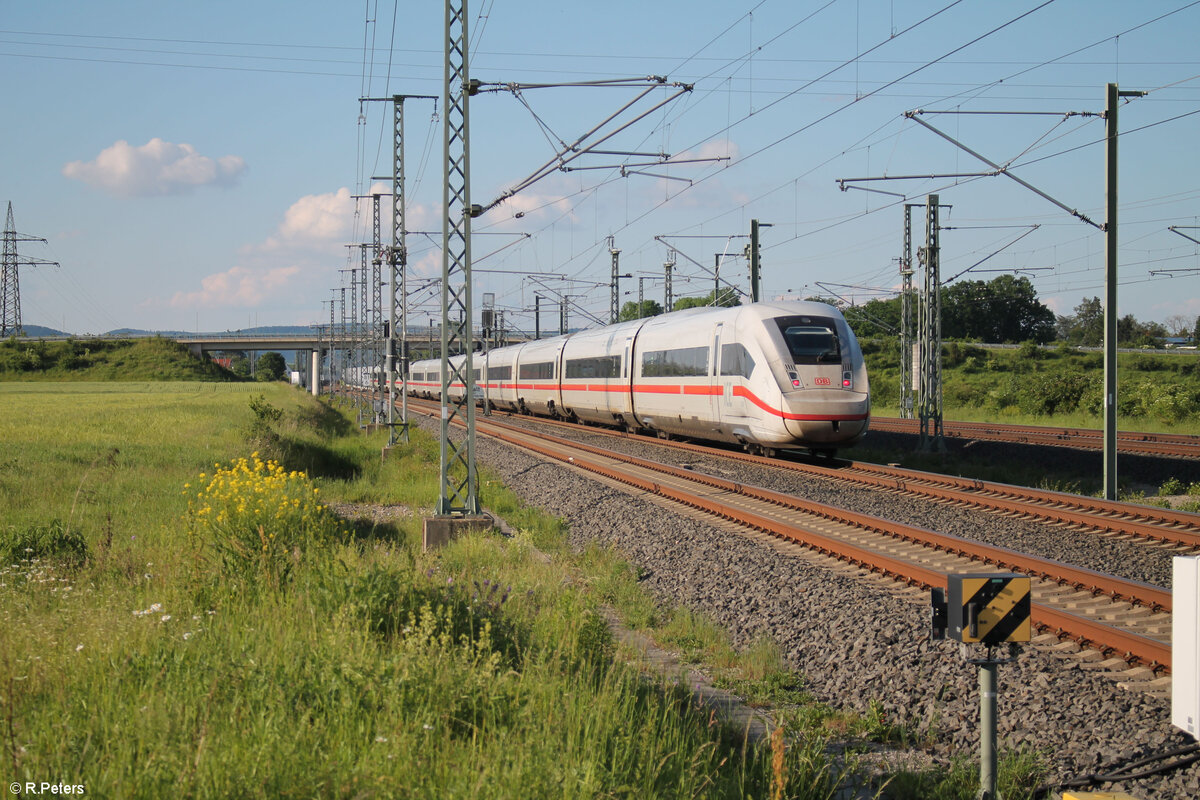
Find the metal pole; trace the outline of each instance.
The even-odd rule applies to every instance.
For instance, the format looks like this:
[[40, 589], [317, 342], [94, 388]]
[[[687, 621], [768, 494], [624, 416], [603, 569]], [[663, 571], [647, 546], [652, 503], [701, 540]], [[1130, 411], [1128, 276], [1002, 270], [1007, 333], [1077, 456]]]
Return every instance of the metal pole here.
[[940, 293], [939, 196], [932, 194], [927, 197], [926, 214], [926, 246], [923, 251], [924, 261], [924, 282], [919, 323], [921, 380], [918, 401], [920, 408], [920, 432], [919, 451], [945, 453], [942, 406], [941, 313]]
[[619, 260], [620, 250], [615, 248], [615, 239], [611, 235], [608, 239], [609, 250], [611, 257], [611, 279], [610, 324], [618, 323], [620, 306], [619, 295]]
[[646, 316], [644, 309], [644, 277], [638, 277], [638, 307], [637, 318], [642, 318]]
[[[467, 0], [445, 0], [443, 160], [445, 167], [443, 193], [443, 265], [441, 290], [442, 344], [441, 445], [441, 486], [437, 516], [479, 515], [475, 456], [475, 410], [472, 347], [471, 256], [471, 217], [482, 211], [470, 204], [469, 133], [469, 98], [479, 85], [469, 79], [468, 53]], [[453, 345], [462, 345], [465, 356], [452, 373], [450, 354]], [[452, 438], [452, 421], [456, 416], [465, 423], [465, 434], [456, 441]], [[450, 386], [460, 382], [464, 390], [459, 401], [450, 399]]]
[[328, 392], [331, 400], [333, 398], [334, 390], [334, 363], [336, 348], [335, 327], [336, 325], [335, 314], [337, 299], [337, 290], [333, 289], [333, 297], [330, 302], [329, 351], [328, 355], [329, 365], [329, 377]]
[[759, 236], [759, 223], [758, 219], [751, 219], [750, 259], [750, 279], [751, 301], [755, 303], [760, 302], [760, 267]]
[[1119, 95], [1117, 83], [1108, 83], [1106, 90], [1106, 180], [1105, 268], [1104, 345], [1104, 378], [1105, 382], [1103, 431], [1104, 437], [1103, 479], [1105, 499], [1117, 500], [1117, 321], [1118, 317], [1117, 294], [1117, 240], [1118, 226], [1117, 185], [1118, 109]]
[[997, 678], [998, 664], [990, 658], [979, 664], [980, 711], [981, 726], [980, 737], [980, 783], [979, 800], [997, 800], [997, 760], [996, 741], [997, 719]]
[[541, 296], [535, 293], [535, 340], [541, 339], [540, 326], [540, 310]]
[[668, 255], [668, 259], [664, 264], [665, 281], [664, 292], [664, 313], [668, 313], [672, 310], [673, 300], [672, 272], [676, 262], [675, 257], [675, 251], [671, 250]]
[[342, 353], [339, 363], [338, 391], [340, 397], [344, 391], [343, 381], [345, 369], [347, 353], [347, 320], [346, 291], [345, 287], [340, 287], [340, 296], [341, 322], [339, 336], [342, 348]]
[[[401, 438], [406, 443], [409, 439], [408, 421], [407, 290], [406, 210], [403, 131], [404, 127], [404, 97], [398, 95], [393, 97], [394, 119], [393, 189], [393, 210], [391, 267], [390, 340], [388, 347], [389, 373], [389, 393], [395, 385], [395, 346], [398, 324], [400, 348]], [[394, 408], [395, 404], [392, 400], [388, 405], [389, 443], [395, 443]], [[398, 304], [400, 309], [399, 320], [396, 313]]]
[[900, 417], [912, 419], [914, 415], [913, 388], [914, 379], [913, 370], [913, 307], [912, 230], [911, 211], [915, 204], [904, 204], [904, 215], [903, 247], [900, 264], [900, 274], [902, 278], [900, 382]]

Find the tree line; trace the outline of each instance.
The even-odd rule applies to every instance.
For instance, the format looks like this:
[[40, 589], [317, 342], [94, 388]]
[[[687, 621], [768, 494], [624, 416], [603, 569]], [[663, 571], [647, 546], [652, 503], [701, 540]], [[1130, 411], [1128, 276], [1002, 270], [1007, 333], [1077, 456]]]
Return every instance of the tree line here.
[[[1076, 346], [1099, 346], [1103, 345], [1104, 323], [1103, 305], [1099, 297], [1085, 298], [1067, 315], [1058, 315], [1041, 303], [1031, 282], [1025, 277], [1002, 275], [990, 281], [961, 281], [942, 289], [942, 334], [944, 339], [996, 343], [1034, 342], [1042, 345], [1056, 341]], [[1166, 324], [1140, 321], [1131, 314], [1119, 318], [1117, 329], [1118, 346], [1162, 348], [1169, 337], [1200, 338], [1200, 316], [1194, 319], [1180, 315], [1169, 318]], [[846, 317], [858, 336], [866, 338], [893, 336], [899, 333], [902, 309], [901, 298], [895, 297], [845, 309]]]
[[[1028, 278], [1010, 275], [1002, 275], [989, 281], [959, 281], [941, 289], [943, 339], [999, 344], [1031, 342], [1042, 344], [1058, 341], [1075, 346], [1099, 346], [1103, 344], [1104, 322], [1103, 306], [1099, 297], [1083, 298], [1072, 314], [1058, 316], [1038, 299], [1037, 292]], [[1169, 337], [1191, 338], [1200, 342], [1200, 317], [1172, 316], [1164, 323], [1140, 321], [1131, 314], [1119, 318], [1117, 329], [1118, 346], [1132, 348], [1163, 348]], [[902, 302], [900, 296], [843, 308], [846, 319], [859, 338], [885, 338], [898, 336], [901, 330]], [[732, 288], [698, 297], [685, 297], [673, 302], [673, 311], [700, 306], [736, 306], [741, 300]], [[619, 322], [661, 315], [664, 308], [657, 300], [627, 301], [620, 310]], [[808, 299], [834, 303], [830, 298], [812, 297]], [[913, 318], [915, 323], [917, 313], [914, 298]]]

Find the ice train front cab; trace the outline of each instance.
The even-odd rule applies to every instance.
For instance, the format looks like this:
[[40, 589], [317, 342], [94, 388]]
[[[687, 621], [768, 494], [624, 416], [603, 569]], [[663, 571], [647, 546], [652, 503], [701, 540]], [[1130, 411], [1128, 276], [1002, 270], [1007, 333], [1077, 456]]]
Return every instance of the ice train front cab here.
[[786, 313], [776, 313], [764, 320], [766, 332], [780, 358], [770, 364], [782, 391], [783, 419], [788, 432], [797, 440], [815, 449], [843, 447], [859, 441], [868, 430], [870, 409], [869, 385], [862, 353], [856, 338], [840, 313], [830, 306], [816, 303], [787, 304]]

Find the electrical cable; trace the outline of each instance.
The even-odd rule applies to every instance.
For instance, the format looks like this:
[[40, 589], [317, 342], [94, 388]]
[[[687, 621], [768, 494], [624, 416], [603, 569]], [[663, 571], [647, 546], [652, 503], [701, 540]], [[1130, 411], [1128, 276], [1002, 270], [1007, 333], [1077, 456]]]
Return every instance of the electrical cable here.
[[[1200, 761], [1200, 743], [1194, 743], [1170, 751], [1141, 758], [1130, 762], [1106, 765], [1102, 771], [1061, 782], [1043, 784], [1034, 789], [1031, 795], [1035, 798], [1041, 798], [1058, 789], [1079, 788], [1102, 783], [1118, 782], [1138, 779], [1168, 772], [1195, 762]], [[1176, 762], [1162, 765], [1146, 770], [1131, 773], [1130, 769], [1179, 756], [1188, 756]]]

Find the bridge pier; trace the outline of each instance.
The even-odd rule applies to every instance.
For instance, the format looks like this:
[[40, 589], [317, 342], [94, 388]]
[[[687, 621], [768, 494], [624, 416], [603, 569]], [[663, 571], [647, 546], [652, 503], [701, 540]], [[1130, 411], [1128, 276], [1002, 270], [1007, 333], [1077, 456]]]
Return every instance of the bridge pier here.
[[321, 353], [320, 349], [315, 349], [310, 352], [310, 369], [309, 374], [310, 392], [314, 397], [319, 396], [320, 390], [320, 381], [319, 368], [321, 357]]

